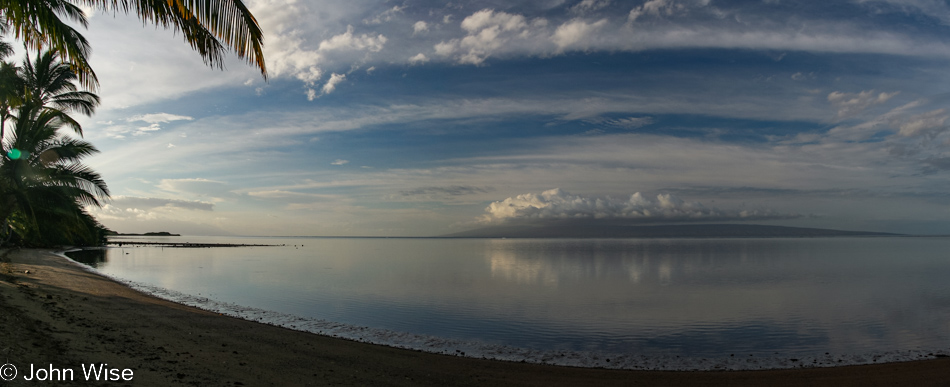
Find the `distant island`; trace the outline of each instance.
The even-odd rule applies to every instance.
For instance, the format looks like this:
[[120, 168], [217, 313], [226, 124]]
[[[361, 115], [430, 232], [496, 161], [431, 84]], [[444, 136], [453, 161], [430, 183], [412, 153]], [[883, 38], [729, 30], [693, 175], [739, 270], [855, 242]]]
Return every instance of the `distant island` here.
[[179, 234], [175, 234], [164, 231], [159, 232], [147, 232], [143, 234], [131, 233], [120, 233], [114, 232], [108, 233], [105, 235], [112, 236], [182, 236]]
[[567, 224], [554, 222], [538, 225], [515, 225], [495, 226], [444, 235], [441, 237], [456, 238], [702, 238], [773, 237], [819, 237], [842, 236], [897, 236], [902, 235], [889, 233], [778, 226], [747, 224], [700, 224], [678, 225], [637, 225]]

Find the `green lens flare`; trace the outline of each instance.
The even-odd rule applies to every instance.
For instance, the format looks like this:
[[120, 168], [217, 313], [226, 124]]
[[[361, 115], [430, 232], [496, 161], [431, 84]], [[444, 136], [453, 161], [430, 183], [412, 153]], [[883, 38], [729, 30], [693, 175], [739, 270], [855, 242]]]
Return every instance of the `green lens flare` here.
[[15, 160], [19, 159], [22, 155], [21, 151], [17, 149], [14, 148], [9, 151], [7, 155], [10, 159]]

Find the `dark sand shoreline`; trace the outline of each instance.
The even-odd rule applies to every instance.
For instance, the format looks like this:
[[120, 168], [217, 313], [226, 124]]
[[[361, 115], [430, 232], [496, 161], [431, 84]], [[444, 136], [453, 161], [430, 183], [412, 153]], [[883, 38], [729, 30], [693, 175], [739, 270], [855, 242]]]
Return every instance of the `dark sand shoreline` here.
[[4, 385], [19, 386], [38, 385], [21, 379], [30, 366], [76, 369], [74, 382], [55, 382], [59, 385], [91, 385], [81, 375], [81, 364], [98, 363], [134, 371], [133, 381], [99, 382], [103, 385], [199, 385], [203, 386], [268, 385], [427, 385], [602, 386], [609, 385], [722, 386], [726, 385], [821, 386], [950, 385], [950, 358], [874, 365], [787, 370], [702, 372], [626, 371], [561, 367], [474, 359], [397, 349], [316, 335], [229, 317], [148, 296], [109, 279], [87, 271], [47, 250], [0, 251], [0, 321], [5, 329], [0, 342], [0, 359], [19, 368], [18, 378]]

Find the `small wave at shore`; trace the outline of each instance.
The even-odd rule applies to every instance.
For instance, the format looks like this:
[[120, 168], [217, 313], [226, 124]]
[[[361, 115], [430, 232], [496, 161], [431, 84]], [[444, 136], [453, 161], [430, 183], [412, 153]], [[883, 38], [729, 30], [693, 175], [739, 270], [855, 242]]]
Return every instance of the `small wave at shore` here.
[[440, 354], [507, 361], [577, 367], [637, 370], [690, 371], [727, 370], [753, 370], [828, 367], [922, 360], [950, 356], [950, 349], [920, 349], [858, 354], [836, 354], [826, 353], [821, 355], [788, 357], [774, 356], [731, 356], [698, 358], [663, 355], [639, 355], [582, 351], [550, 351], [521, 348], [469, 340], [458, 340], [345, 324], [313, 318], [309, 318], [228, 303], [107, 275], [87, 265], [75, 261], [63, 254], [58, 254], [84, 269], [126, 285], [133, 289], [155, 297], [224, 315], [300, 331], [355, 341]]

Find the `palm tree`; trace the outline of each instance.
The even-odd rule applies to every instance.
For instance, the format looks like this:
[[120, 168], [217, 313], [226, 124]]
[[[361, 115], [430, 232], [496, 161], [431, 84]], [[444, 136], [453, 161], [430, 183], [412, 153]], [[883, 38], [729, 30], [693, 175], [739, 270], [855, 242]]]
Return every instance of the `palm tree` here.
[[5, 126], [7, 121], [16, 118], [12, 112], [22, 104], [28, 102], [59, 114], [61, 119], [77, 133], [82, 135], [81, 124], [68, 114], [76, 112], [89, 116], [93, 114], [100, 101], [97, 95], [89, 91], [79, 90], [74, 82], [79, 80], [77, 74], [66, 64], [59, 60], [59, 55], [54, 51], [48, 50], [39, 54], [34, 62], [28, 54], [20, 68], [8, 62], [0, 62], [0, 141], [5, 137]]
[[11, 119], [14, 109], [22, 103], [23, 89], [23, 81], [20, 76], [18, 67], [10, 62], [4, 61], [0, 63], [0, 142], [5, 136], [5, 125], [7, 121]]
[[94, 87], [98, 81], [87, 60], [90, 50], [89, 42], [77, 31], [64, 22], [62, 16], [86, 28], [88, 23], [85, 13], [73, 2], [79, 2], [98, 11], [134, 13], [144, 22], [151, 23], [180, 32], [187, 43], [202, 56], [207, 65], [222, 68], [226, 46], [233, 50], [238, 57], [259, 68], [266, 79], [266, 69], [262, 52], [263, 34], [255, 18], [241, 0], [0, 0], [0, 18], [13, 35], [24, 42], [31, 49], [38, 50], [43, 47], [49, 47], [61, 53], [63, 57], [77, 72], [79, 80], [88, 87]]
[[20, 77], [23, 90], [23, 99], [34, 105], [59, 115], [60, 119], [77, 133], [82, 135], [81, 125], [68, 114], [72, 112], [77, 112], [89, 116], [93, 114], [100, 101], [97, 95], [89, 91], [79, 90], [74, 82], [78, 80], [77, 74], [65, 63], [61, 62], [58, 54], [54, 51], [44, 51], [32, 62], [28, 54], [20, 70]]
[[[13, 108], [19, 105], [20, 98], [23, 89], [21, 79], [18, 73], [18, 69], [13, 63], [5, 61], [0, 61], [0, 141], [1, 143], [5, 135], [5, 124], [7, 120], [11, 118]], [[7, 57], [13, 53], [12, 47], [9, 43], [0, 41], [0, 59]]]
[[[81, 127], [68, 113], [77, 112], [91, 116], [99, 102], [99, 97], [88, 91], [79, 90], [75, 84], [77, 76], [53, 51], [40, 52], [34, 61], [28, 56], [14, 78], [18, 80], [8, 79], [13, 88], [5, 114], [10, 116], [14, 125], [8, 140], [0, 142], [0, 234], [17, 235], [22, 243], [37, 245], [68, 244], [95, 244], [101, 240], [104, 228], [83, 209], [87, 206], [100, 206], [109, 193], [105, 183], [99, 174], [80, 163], [80, 159], [99, 152], [90, 143], [59, 134], [60, 129], [69, 127], [81, 135]], [[4, 80], [2, 67], [0, 67], [0, 81]], [[9, 114], [15, 108], [16, 114]]]
[[7, 224], [26, 243], [36, 245], [65, 244], [88, 244], [97, 243], [103, 228], [85, 212], [84, 206], [100, 206], [109, 195], [108, 187], [100, 175], [80, 162], [82, 158], [97, 153], [97, 149], [88, 142], [60, 135], [58, 131], [66, 125], [61, 113], [27, 101], [19, 109], [10, 140], [5, 143], [0, 154], [0, 223]]

